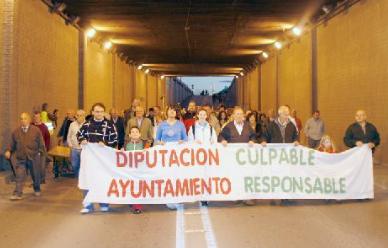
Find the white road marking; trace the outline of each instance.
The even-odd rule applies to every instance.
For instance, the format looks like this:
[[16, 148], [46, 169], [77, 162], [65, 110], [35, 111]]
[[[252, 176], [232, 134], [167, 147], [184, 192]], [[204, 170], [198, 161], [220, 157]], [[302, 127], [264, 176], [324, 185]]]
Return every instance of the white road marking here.
[[208, 208], [205, 206], [201, 206], [201, 203], [199, 203], [199, 204], [203, 226], [205, 231], [205, 236], [208, 248], [217, 248], [217, 244], [214, 233], [212, 228], [211, 221], [209, 215]]
[[185, 227], [184, 218], [184, 204], [177, 204], [177, 208], [176, 213], [177, 211], [176, 220], [176, 248], [184, 248], [185, 246], [185, 235], [184, 231]]

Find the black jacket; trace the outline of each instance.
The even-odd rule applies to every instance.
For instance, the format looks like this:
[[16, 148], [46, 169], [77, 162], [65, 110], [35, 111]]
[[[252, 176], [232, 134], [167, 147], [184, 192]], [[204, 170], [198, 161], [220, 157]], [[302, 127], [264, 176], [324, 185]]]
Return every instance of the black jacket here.
[[96, 121], [93, 118], [83, 124], [77, 134], [77, 138], [80, 143], [84, 140], [86, 140], [90, 143], [95, 143], [102, 142], [106, 145], [115, 148], [118, 142], [116, 129], [112, 122], [105, 119], [100, 121]]
[[121, 149], [124, 145], [125, 132], [124, 119], [123, 117], [119, 117], [116, 119], [116, 123], [113, 119], [113, 117], [111, 120], [114, 125], [116, 128], [118, 140], [118, 149]]
[[278, 125], [275, 121], [271, 121], [268, 125], [263, 136], [263, 139], [268, 143], [292, 143], [298, 140], [298, 132], [295, 126], [292, 122], [288, 122], [288, 123], [285, 129], [285, 135], [284, 140], [281, 132], [280, 128]]
[[380, 144], [380, 137], [378, 132], [375, 126], [367, 121], [365, 128], [367, 133], [364, 133], [360, 124], [356, 122], [356, 123], [351, 124], [347, 129], [345, 134], [344, 141], [345, 145], [350, 148], [355, 147], [357, 141], [360, 141], [364, 143], [370, 143], [370, 142], [374, 143], [376, 147]]
[[229, 143], [247, 143], [250, 141], [256, 142], [256, 134], [255, 132], [249, 124], [249, 123], [245, 121], [241, 135], [239, 134], [237, 129], [234, 124], [234, 121], [232, 121], [226, 125], [222, 130], [220, 134], [219, 133], [218, 141], [221, 142], [225, 140]]

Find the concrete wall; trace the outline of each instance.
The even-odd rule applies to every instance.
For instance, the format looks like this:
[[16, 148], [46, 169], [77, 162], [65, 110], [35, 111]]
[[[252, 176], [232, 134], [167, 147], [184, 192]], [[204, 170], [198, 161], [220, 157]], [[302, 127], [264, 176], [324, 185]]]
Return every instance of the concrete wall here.
[[[388, 1], [370, 0], [360, 2], [317, 28], [315, 49], [313, 49], [313, 32], [308, 32], [288, 47], [284, 48], [261, 65], [261, 108], [264, 112], [281, 104], [287, 104], [296, 109], [303, 122], [310, 117], [314, 105], [320, 110], [327, 126], [327, 131], [335, 140], [341, 150], [345, 149], [342, 139], [347, 126], [354, 121], [354, 114], [357, 109], [365, 109], [371, 122], [375, 124], [379, 130], [382, 138], [382, 144], [375, 156], [375, 161], [379, 163], [388, 164], [388, 122], [386, 116], [388, 116], [388, 109], [385, 103], [388, 96], [388, 31], [386, 27], [388, 22]], [[248, 74], [247, 79], [239, 80], [239, 85], [245, 88], [238, 91], [239, 102], [247, 106], [253, 106], [257, 100], [253, 94], [252, 86], [243, 82], [252, 80], [252, 76]], [[312, 77], [314, 68], [316, 68], [316, 79]], [[317, 90], [316, 95], [313, 94], [313, 85]], [[250, 89], [250, 96], [246, 95], [246, 89]]]
[[[159, 80], [154, 76], [148, 75], [132, 66], [127, 65], [112, 52], [106, 51], [93, 41], [87, 41], [77, 29], [65, 23], [58, 15], [49, 13], [48, 7], [39, 0], [2, 0], [0, 4], [0, 47], [2, 51], [0, 55], [0, 112], [3, 118], [0, 122], [0, 129], [4, 130], [0, 136], [1, 149], [4, 148], [9, 139], [9, 131], [17, 125], [19, 113], [24, 111], [31, 112], [35, 109], [39, 109], [43, 102], [48, 102], [50, 111], [56, 108], [60, 110], [60, 124], [67, 109], [76, 109], [81, 103], [88, 111], [94, 102], [103, 102], [108, 108], [115, 107], [120, 110], [128, 108], [134, 97], [142, 98], [144, 104], [151, 106], [161, 103], [158, 99], [166, 95], [165, 80]], [[5, 20], [10, 12], [14, 18]], [[83, 86], [83, 92], [79, 91], [79, 86]], [[13, 33], [9, 32], [9, 27], [13, 29]], [[12, 41], [8, 45], [3, 41]], [[83, 56], [83, 64], [79, 58]]]
[[382, 140], [382, 144], [376, 155], [376, 161], [381, 161], [388, 164], [388, 123], [387, 119], [388, 111], [386, 100], [388, 96], [388, 31], [387, 27], [388, 21], [388, 1], [368, 0], [355, 5], [346, 13], [340, 15], [331, 20], [325, 25], [320, 26], [317, 31], [318, 44], [317, 48], [318, 84], [318, 106], [321, 110], [326, 121], [329, 133], [335, 137], [338, 144], [342, 145], [341, 139], [348, 124], [354, 121], [354, 114], [357, 109], [361, 108], [366, 110], [370, 121], [376, 125], [380, 132]]
[[307, 33], [288, 47], [285, 47], [280, 53], [278, 59], [279, 59], [278, 68], [278, 101], [279, 105], [288, 105], [293, 109], [297, 110], [298, 115], [304, 123], [311, 116], [312, 110], [312, 95], [311, 74], [312, 76], [311, 68], [312, 64], [311, 57], [311, 34]]
[[261, 65], [261, 108], [263, 112], [267, 112], [269, 109], [273, 109], [277, 108], [277, 69], [276, 65], [277, 63], [277, 59], [276, 57], [272, 57], [267, 61]]
[[182, 83], [180, 79], [176, 77], [168, 77], [167, 80], [167, 93], [168, 97], [167, 101], [168, 105], [174, 105], [178, 103], [183, 104], [183, 105], [188, 102], [186, 101], [193, 95], [193, 91], [186, 85]]

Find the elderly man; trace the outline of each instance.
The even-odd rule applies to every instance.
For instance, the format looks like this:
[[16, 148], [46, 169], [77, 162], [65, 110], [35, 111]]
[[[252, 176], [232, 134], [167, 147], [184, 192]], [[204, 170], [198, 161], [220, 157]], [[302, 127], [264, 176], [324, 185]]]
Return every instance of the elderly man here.
[[[270, 122], [264, 135], [264, 140], [261, 144], [265, 147], [267, 143], [292, 143], [299, 146], [298, 137], [298, 132], [295, 124], [291, 122], [290, 115], [290, 111], [289, 107], [285, 106], [281, 106], [278, 110], [278, 117], [273, 120], [275, 121]], [[293, 203], [292, 201], [285, 199], [280, 201], [282, 205], [289, 205]], [[274, 205], [276, 201], [272, 201], [271, 204]]]
[[[241, 107], [235, 107], [233, 111], [233, 121], [230, 122], [224, 127], [219, 135], [218, 140], [220, 142], [225, 146], [229, 143], [249, 143], [249, 145], [253, 145], [256, 141], [256, 134], [249, 123], [245, 119], [244, 112]], [[256, 200], [245, 200], [244, 204], [251, 206], [256, 204]]]
[[75, 177], [78, 178], [80, 166], [80, 161], [81, 147], [79, 143], [77, 138], [77, 134], [79, 131], [81, 127], [85, 122], [85, 118], [86, 114], [84, 110], [79, 109], [76, 113], [76, 121], [72, 122], [70, 125], [67, 139], [69, 147], [71, 148], [71, 162]]
[[325, 131], [325, 126], [323, 121], [320, 117], [320, 110], [315, 110], [312, 117], [306, 122], [305, 126], [304, 131], [308, 140], [308, 145], [309, 147], [314, 149], [318, 147], [323, 136]]
[[369, 147], [374, 152], [376, 147], [380, 144], [380, 137], [378, 132], [375, 126], [369, 122], [367, 122], [367, 116], [365, 110], [358, 110], [355, 116], [356, 122], [350, 125], [346, 131], [344, 139], [344, 144], [350, 148], [357, 146], [359, 147], [367, 143]]
[[132, 118], [128, 121], [126, 129], [126, 142], [128, 142], [129, 138], [128, 136], [130, 132], [130, 129], [135, 126], [139, 128], [141, 135], [141, 140], [143, 141], [144, 147], [150, 147], [153, 142], [153, 138], [154, 130], [151, 122], [150, 119], [144, 117], [145, 111], [143, 107], [141, 106], [137, 106], [139, 107], [136, 107], [135, 117]]
[[119, 115], [118, 111], [114, 108], [113, 107], [110, 111], [110, 118], [116, 129], [118, 136], [118, 149], [124, 148], [123, 147], [124, 145], [125, 133], [124, 118], [120, 116]]
[[290, 117], [290, 112], [288, 106], [280, 106], [278, 112], [278, 118], [275, 118], [274, 121], [270, 122], [264, 135], [264, 140], [262, 143], [263, 146], [267, 143], [293, 143], [298, 146], [298, 132], [295, 125], [291, 122]]
[[5, 158], [10, 159], [14, 168], [16, 176], [16, 185], [14, 193], [10, 198], [10, 200], [22, 200], [23, 189], [26, 175], [26, 170], [29, 170], [33, 180], [34, 196], [40, 196], [40, 168], [41, 158], [46, 152], [43, 136], [38, 128], [30, 124], [32, 119], [28, 113], [22, 113], [20, 117], [20, 127], [13, 131], [11, 143], [6, 152], [5, 153]]

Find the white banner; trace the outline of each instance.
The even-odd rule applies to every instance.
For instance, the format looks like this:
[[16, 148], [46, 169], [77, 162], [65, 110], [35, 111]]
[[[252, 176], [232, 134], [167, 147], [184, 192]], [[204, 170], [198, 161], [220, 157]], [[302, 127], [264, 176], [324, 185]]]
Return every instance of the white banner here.
[[374, 198], [372, 155], [371, 151], [366, 145], [336, 154], [323, 153], [301, 146], [295, 146], [288, 144], [268, 144], [266, 148], [256, 144], [251, 147], [247, 144], [230, 144], [225, 147], [220, 144], [209, 146], [202, 146], [195, 144], [187, 143], [182, 145], [174, 144], [159, 146], [142, 151], [127, 152], [92, 144], [85, 145], [81, 154], [81, 167], [79, 183], [79, 188], [90, 190], [84, 202], [94, 202], [120, 204], [152, 204], [177, 203], [199, 201], [229, 201], [251, 199], [357, 199]]

